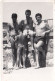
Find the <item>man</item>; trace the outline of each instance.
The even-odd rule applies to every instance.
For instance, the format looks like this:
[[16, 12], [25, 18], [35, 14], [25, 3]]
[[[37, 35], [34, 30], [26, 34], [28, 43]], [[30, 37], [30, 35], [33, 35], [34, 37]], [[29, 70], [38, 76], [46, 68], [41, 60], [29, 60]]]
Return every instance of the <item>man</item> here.
[[26, 19], [25, 21], [24, 19], [25, 29], [28, 25], [30, 29], [33, 30], [33, 21], [31, 16], [30, 18], [31, 14], [31, 10], [27, 10], [25, 11]]
[[35, 41], [34, 45], [36, 54], [36, 66], [39, 67], [45, 67], [46, 65], [46, 55], [45, 51], [46, 45], [46, 34], [49, 33], [50, 33], [49, 26], [48, 24], [43, 21], [42, 20], [42, 15], [39, 13], [38, 12], [35, 16], [35, 17], [37, 21], [36, 28], [35, 26], [36, 34]]
[[24, 40], [23, 45], [24, 43], [24, 47], [23, 60], [23, 65], [25, 68], [25, 61], [26, 57], [28, 57], [29, 50], [28, 47], [28, 43], [31, 42], [32, 48], [30, 49], [34, 50], [33, 45], [33, 35], [35, 34], [34, 31], [34, 25], [33, 27], [34, 22], [33, 21], [31, 16], [30, 18], [31, 12], [30, 10], [27, 10], [25, 11], [26, 19], [22, 21], [22, 23], [21, 27], [23, 27], [23, 32]]
[[27, 35], [28, 37], [28, 33], [31, 37], [31, 41], [33, 45], [33, 33], [35, 30], [34, 24], [35, 26], [35, 24], [32, 18], [31, 16], [30, 18], [31, 14], [31, 10], [27, 10], [25, 11], [26, 19], [24, 21], [24, 32], [23, 30], [24, 35]]
[[8, 29], [9, 33], [9, 36], [11, 44], [12, 51], [13, 53], [13, 67], [16, 67], [17, 55], [17, 43], [15, 43], [15, 37], [18, 33], [18, 27], [19, 29], [17, 19], [17, 14], [15, 13], [13, 13], [11, 17], [12, 19], [12, 24], [9, 24], [9, 31]]

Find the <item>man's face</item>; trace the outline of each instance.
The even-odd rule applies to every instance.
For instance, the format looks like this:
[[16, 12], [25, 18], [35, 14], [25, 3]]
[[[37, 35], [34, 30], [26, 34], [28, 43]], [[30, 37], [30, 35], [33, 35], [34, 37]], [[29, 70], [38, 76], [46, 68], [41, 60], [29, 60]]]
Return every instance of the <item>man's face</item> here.
[[12, 18], [12, 21], [15, 23], [17, 19], [18, 18]]
[[27, 12], [26, 14], [26, 18], [29, 18], [30, 17], [30, 13]]
[[38, 22], [40, 22], [42, 18], [40, 16], [36, 16], [37, 23]]

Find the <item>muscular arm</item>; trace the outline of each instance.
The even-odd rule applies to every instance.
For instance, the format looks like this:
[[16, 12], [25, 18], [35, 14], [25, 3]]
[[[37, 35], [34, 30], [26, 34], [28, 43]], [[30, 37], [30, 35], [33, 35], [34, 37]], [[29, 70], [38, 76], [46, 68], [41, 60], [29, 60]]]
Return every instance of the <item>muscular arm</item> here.
[[45, 30], [42, 34], [42, 36], [46, 36], [45, 35], [50, 33], [52, 30], [53, 29], [50, 29], [48, 24], [45, 25]]
[[15, 36], [15, 41], [23, 36], [22, 31], [19, 31], [19, 34]]

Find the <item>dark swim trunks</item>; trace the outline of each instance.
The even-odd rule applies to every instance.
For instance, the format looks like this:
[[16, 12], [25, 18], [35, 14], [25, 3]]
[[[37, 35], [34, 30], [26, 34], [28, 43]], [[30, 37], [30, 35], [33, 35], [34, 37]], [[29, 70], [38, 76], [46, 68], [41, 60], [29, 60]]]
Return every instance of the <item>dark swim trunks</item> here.
[[40, 40], [44, 41], [44, 37], [38, 36], [37, 38], [37, 35], [34, 39], [34, 43], [38, 43], [39, 39]]
[[42, 43], [44, 43], [42, 47], [45, 51], [46, 43], [46, 36], [43, 37], [39, 36], [34, 38], [34, 43], [36, 43], [37, 44], [40, 40], [44, 42]]

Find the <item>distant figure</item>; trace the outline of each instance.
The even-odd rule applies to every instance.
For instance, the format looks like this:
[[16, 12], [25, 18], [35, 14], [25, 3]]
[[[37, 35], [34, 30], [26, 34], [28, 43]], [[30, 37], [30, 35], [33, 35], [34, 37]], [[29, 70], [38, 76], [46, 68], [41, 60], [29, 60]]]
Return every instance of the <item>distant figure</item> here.
[[45, 51], [46, 47], [46, 34], [49, 33], [50, 33], [49, 26], [48, 24], [43, 21], [42, 20], [42, 15], [39, 13], [38, 12], [35, 16], [35, 17], [37, 21], [36, 27], [35, 28], [36, 32], [36, 36], [34, 40], [35, 40], [34, 44], [36, 55], [36, 67], [45, 67], [46, 65], [46, 55]]

